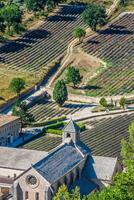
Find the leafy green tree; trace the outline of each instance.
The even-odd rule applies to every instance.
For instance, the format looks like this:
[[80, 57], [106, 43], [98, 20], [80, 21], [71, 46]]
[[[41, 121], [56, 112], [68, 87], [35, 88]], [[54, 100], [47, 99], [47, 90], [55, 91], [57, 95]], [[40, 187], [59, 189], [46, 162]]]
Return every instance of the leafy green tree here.
[[101, 98], [99, 102], [101, 106], [103, 106], [105, 109], [107, 106], [107, 102], [105, 98]]
[[74, 29], [73, 34], [74, 39], [75, 38], [79, 38], [79, 42], [82, 42], [86, 34], [86, 31], [83, 29], [79, 27], [78, 27]]
[[82, 76], [80, 74], [79, 69], [74, 68], [76, 67], [71, 66], [69, 67], [68, 67], [66, 75], [66, 81], [69, 85], [69, 83], [73, 83], [73, 87], [75, 88], [77, 84], [79, 84], [81, 81], [82, 80]]
[[107, 15], [106, 14], [106, 10], [104, 6], [94, 3], [89, 3], [86, 9], [82, 14], [82, 20], [94, 31], [96, 31], [97, 25], [104, 25], [106, 22]]
[[0, 15], [3, 20], [6, 27], [7, 27], [8, 33], [10, 33], [10, 31], [11, 27], [17, 25], [15, 24], [20, 24], [22, 20], [22, 13], [19, 8], [16, 4], [8, 4], [3, 7], [2, 8], [0, 12]]
[[58, 80], [55, 85], [53, 92], [53, 98], [58, 105], [61, 106], [63, 105], [66, 100], [67, 100], [68, 96], [67, 88], [63, 80]]
[[21, 125], [21, 134], [22, 132], [22, 128], [26, 125], [32, 122], [34, 122], [34, 118], [33, 115], [28, 112], [28, 108], [26, 104], [26, 102], [23, 102], [17, 101], [15, 105], [14, 105], [12, 109], [12, 113], [15, 117], [16, 116], [20, 117]]
[[73, 190], [70, 192], [69, 193], [68, 189], [66, 185], [62, 185], [59, 189], [55, 196], [54, 196], [53, 200], [83, 200], [81, 199], [85, 200], [84, 199], [80, 197], [80, 192], [78, 187], [77, 187]]
[[55, 6], [55, 2], [52, 0], [47, 0], [46, 7], [47, 7], [47, 11], [50, 12], [52, 11]]
[[24, 0], [24, 2], [28, 11], [32, 11], [35, 12], [45, 8], [46, 4], [47, 4], [47, 0]]
[[17, 93], [17, 95], [20, 95], [20, 93], [25, 87], [25, 81], [21, 78], [13, 78], [9, 86], [9, 87], [11, 90], [12, 91], [15, 93]]
[[129, 139], [128, 141], [124, 140], [121, 141], [122, 146], [121, 153], [123, 160], [126, 161], [130, 159], [134, 159], [134, 121], [129, 127], [129, 132], [128, 130], [129, 134]]
[[60, 199], [65, 200], [70, 200], [70, 194], [67, 187], [68, 186], [62, 185], [59, 189], [54, 198], [52, 199], [55, 200], [62, 200]]
[[119, 102], [120, 108], [121, 106], [124, 110], [125, 109], [126, 99], [123, 97], [122, 97]]

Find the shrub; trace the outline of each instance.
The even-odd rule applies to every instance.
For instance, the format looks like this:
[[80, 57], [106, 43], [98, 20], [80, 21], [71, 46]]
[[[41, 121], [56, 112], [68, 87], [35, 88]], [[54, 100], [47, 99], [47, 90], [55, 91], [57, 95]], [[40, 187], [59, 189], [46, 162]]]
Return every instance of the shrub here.
[[101, 106], [102, 105], [105, 109], [107, 106], [107, 102], [105, 98], [101, 98], [99, 102]]
[[52, 129], [47, 129], [46, 132], [49, 133], [58, 135], [62, 135], [63, 131], [62, 130]]
[[78, 125], [80, 129], [80, 133], [81, 132], [86, 130], [86, 128], [85, 124], [78, 123], [77, 125]]
[[62, 122], [58, 122], [47, 126], [47, 129], [56, 129], [64, 127], [64, 125], [67, 123]]
[[38, 122], [30, 124], [31, 127], [38, 127], [45, 126], [59, 122], [66, 120], [66, 116], [62, 116], [62, 117], [53, 118], [53, 119], [42, 122]]

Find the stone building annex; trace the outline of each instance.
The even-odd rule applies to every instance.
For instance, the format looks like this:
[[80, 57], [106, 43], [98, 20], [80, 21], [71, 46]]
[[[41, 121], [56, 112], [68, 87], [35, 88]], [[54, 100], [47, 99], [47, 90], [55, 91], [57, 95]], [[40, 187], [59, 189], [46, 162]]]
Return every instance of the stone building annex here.
[[[77, 125], [71, 120], [66, 126], [62, 137], [62, 142], [59, 146], [48, 153], [42, 151], [38, 151], [19, 149], [12, 148], [0, 147], [0, 158], [4, 153], [5, 158], [9, 158], [8, 160], [3, 158], [0, 161], [0, 182], [1, 192], [5, 191], [9, 193], [9, 199], [14, 200], [51, 200], [58, 188], [62, 184], [66, 184], [71, 189], [77, 186], [80, 187], [80, 193], [86, 195], [95, 190], [97, 190], [103, 186], [111, 183], [113, 175], [119, 170], [120, 170], [120, 166], [116, 158], [96, 156], [92, 156], [90, 149], [84, 144], [80, 140], [80, 131]], [[4, 173], [5, 177], [1, 177]]]

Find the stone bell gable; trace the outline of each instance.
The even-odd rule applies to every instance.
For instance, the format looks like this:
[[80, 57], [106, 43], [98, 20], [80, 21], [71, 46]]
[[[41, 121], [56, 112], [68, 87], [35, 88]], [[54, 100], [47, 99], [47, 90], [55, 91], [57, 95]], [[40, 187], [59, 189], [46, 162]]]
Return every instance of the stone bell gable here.
[[68, 124], [67, 124], [63, 130], [63, 134], [62, 139], [63, 143], [69, 142], [70, 140], [74, 143], [78, 143], [76, 142], [80, 141], [80, 129], [78, 125], [71, 119]]

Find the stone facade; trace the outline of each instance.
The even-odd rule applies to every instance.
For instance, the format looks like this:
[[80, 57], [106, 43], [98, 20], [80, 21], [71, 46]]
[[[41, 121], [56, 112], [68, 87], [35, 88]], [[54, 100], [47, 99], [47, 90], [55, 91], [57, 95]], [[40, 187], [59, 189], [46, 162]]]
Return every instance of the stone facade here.
[[8, 146], [10, 144], [19, 137], [20, 128], [21, 126], [19, 118], [17, 117], [5, 115], [1, 115], [0, 118], [0, 146]]

